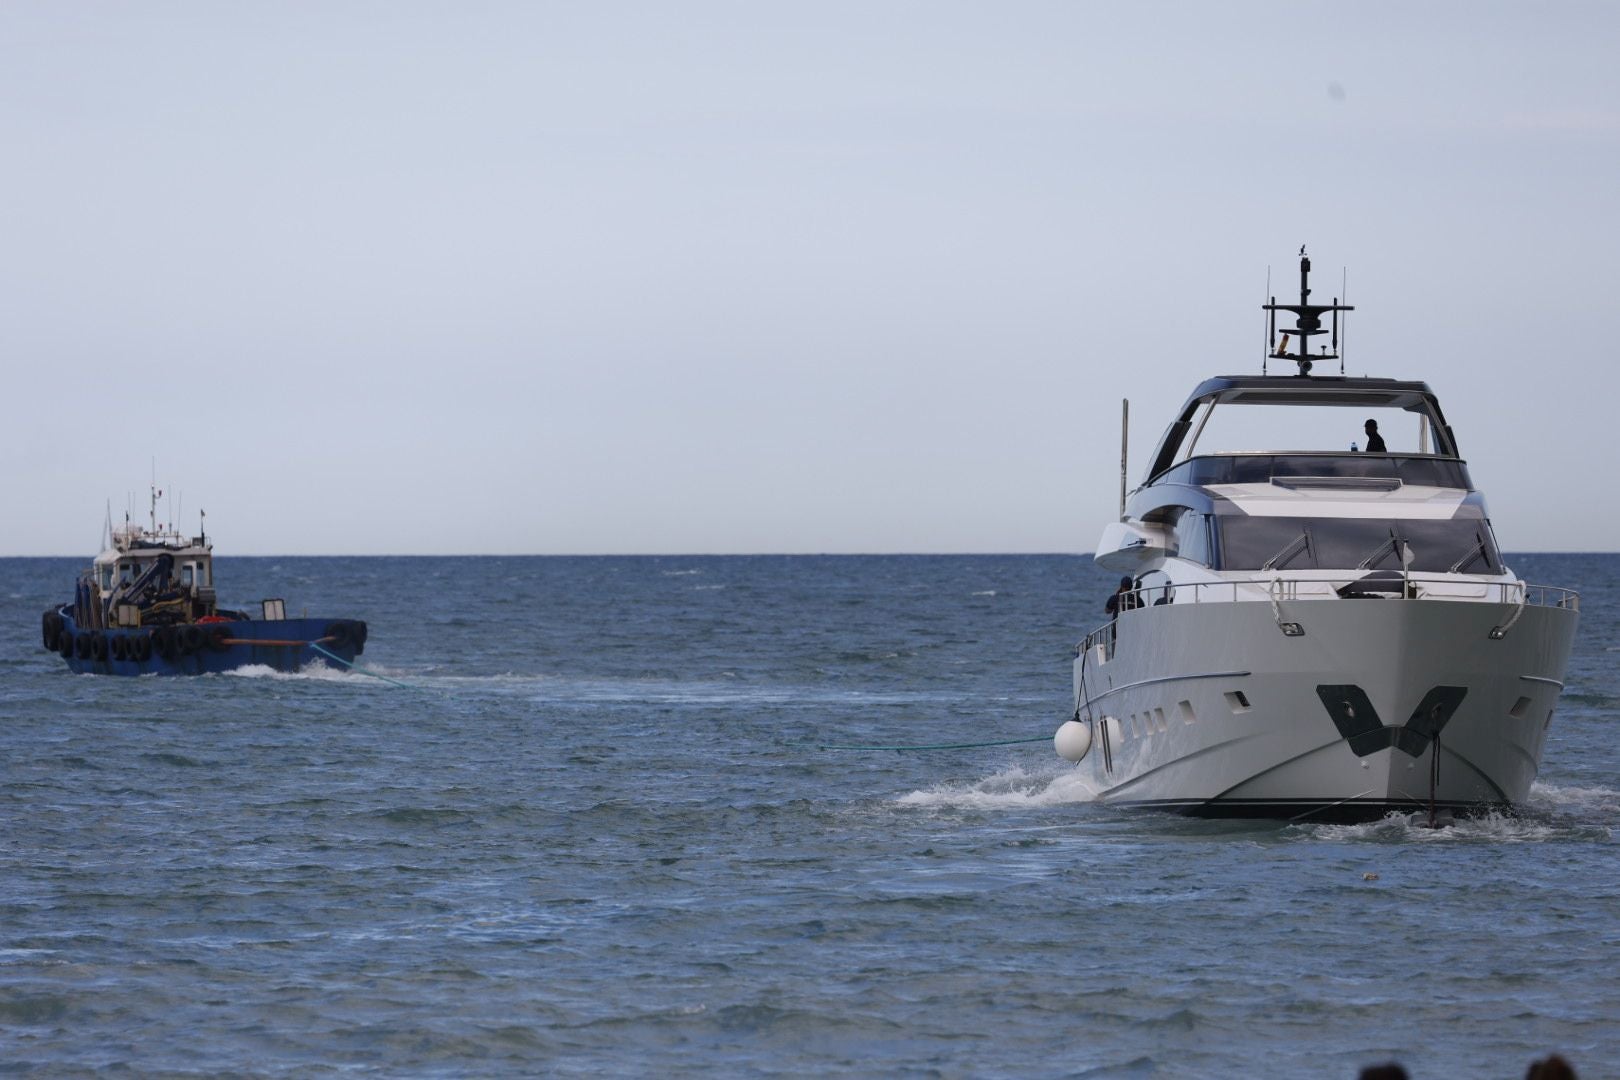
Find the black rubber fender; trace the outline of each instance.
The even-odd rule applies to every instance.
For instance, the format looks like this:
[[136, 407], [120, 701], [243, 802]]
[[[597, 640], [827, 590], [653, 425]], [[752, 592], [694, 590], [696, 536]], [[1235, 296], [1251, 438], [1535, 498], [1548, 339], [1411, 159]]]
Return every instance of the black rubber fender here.
[[45, 649], [53, 651], [57, 648], [60, 629], [60, 617], [56, 612], [47, 610], [42, 617], [42, 644]]
[[203, 645], [203, 634], [200, 628], [194, 624], [189, 624], [178, 628], [178, 638], [181, 654], [189, 656], [198, 651]]
[[76, 657], [80, 659], [89, 659], [91, 655], [91, 638], [89, 632], [81, 631], [74, 636], [74, 652]]
[[119, 661], [128, 660], [128, 637], [124, 634], [110, 634], [108, 648], [112, 659]]
[[172, 661], [176, 655], [176, 644], [174, 630], [169, 626], [160, 626], [151, 631], [152, 647], [157, 654], [164, 659]]
[[75, 650], [75, 635], [64, 627], [59, 631], [56, 643], [56, 651], [65, 659], [71, 657]]
[[225, 651], [230, 647], [225, 643], [232, 636], [224, 625], [216, 625], [207, 632], [206, 636], [208, 647], [214, 651]]
[[145, 662], [150, 659], [153, 652], [153, 634], [149, 632], [142, 632], [133, 636], [130, 643], [131, 647], [131, 658], [138, 662]]
[[93, 658], [99, 661], [108, 659], [109, 654], [109, 644], [107, 636], [100, 631], [92, 631], [90, 635], [90, 647]]
[[331, 644], [339, 648], [349, 645], [352, 640], [352, 624], [346, 620], [335, 620], [327, 625], [324, 636], [331, 639]]

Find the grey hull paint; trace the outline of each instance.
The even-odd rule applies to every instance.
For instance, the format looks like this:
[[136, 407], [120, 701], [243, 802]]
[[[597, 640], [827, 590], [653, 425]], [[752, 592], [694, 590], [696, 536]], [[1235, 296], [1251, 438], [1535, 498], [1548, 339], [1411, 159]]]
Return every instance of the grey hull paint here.
[[1405, 726], [1434, 687], [1460, 687], [1466, 691], [1440, 732], [1436, 807], [1465, 812], [1522, 803], [1534, 782], [1579, 618], [1573, 610], [1527, 606], [1501, 641], [1488, 635], [1513, 615], [1514, 606], [1487, 602], [1391, 599], [1283, 601], [1280, 618], [1303, 627], [1302, 636], [1284, 636], [1269, 602], [1183, 603], [1129, 610], [1119, 617], [1112, 659], [1099, 645], [1075, 660], [1076, 708], [1093, 726], [1093, 748], [1079, 765], [1105, 803], [1157, 807], [1197, 815], [1362, 820], [1430, 806], [1434, 740], [1412, 734], [1370, 752], [1357, 752], [1341, 732], [1317, 688], [1359, 685], [1383, 726]]

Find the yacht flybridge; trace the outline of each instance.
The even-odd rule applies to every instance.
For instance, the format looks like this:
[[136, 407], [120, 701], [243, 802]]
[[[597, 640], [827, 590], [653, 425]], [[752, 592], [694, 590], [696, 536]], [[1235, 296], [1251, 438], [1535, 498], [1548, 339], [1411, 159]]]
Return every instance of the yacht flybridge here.
[[[1265, 364], [1293, 362], [1296, 373], [1213, 377], [1196, 388], [1159, 443], [1144, 480], [1104, 531], [1095, 561], [1123, 576], [1110, 620], [1077, 646], [1074, 667], [1075, 715], [1056, 734], [1057, 751], [1082, 767], [1103, 802], [1201, 815], [1366, 821], [1393, 812], [1466, 812], [1521, 803], [1535, 778], [1578, 622], [1578, 596], [1570, 590], [1526, 584], [1503, 564], [1486, 509], [1434, 394], [1424, 382], [1311, 374], [1314, 363], [1337, 359], [1343, 305], [1310, 303], [1309, 260], [1301, 251], [1300, 303], [1265, 305], [1273, 322]], [[1276, 338], [1277, 311], [1296, 314], [1297, 326]], [[1310, 353], [1311, 338], [1329, 332], [1334, 346]]]

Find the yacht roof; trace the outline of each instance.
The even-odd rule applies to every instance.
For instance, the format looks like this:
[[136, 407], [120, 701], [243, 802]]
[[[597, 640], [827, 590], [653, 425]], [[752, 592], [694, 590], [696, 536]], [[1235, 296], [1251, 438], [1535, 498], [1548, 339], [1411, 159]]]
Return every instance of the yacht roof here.
[[1197, 387], [1189, 399], [1189, 404], [1210, 400], [1259, 404], [1301, 404], [1387, 407], [1409, 409], [1435, 405], [1434, 394], [1425, 382], [1368, 377], [1322, 376], [1239, 376], [1225, 375], [1207, 379]]
[[1234, 403], [1285, 406], [1328, 406], [1397, 408], [1429, 416], [1438, 456], [1454, 458], [1459, 456], [1454, 436], [1441, 411], [1436, 397], [1425, 382], [1369, 377], [1289, 375], [1269, 376], [1223, 375], [1207, 379], [1197, 387], [1184, 404], [1178, 416], [1166, 430], [1153, 457], [1147, 474], [1149, 481], [1173, 465], [1196, 411], [1206, 404]]

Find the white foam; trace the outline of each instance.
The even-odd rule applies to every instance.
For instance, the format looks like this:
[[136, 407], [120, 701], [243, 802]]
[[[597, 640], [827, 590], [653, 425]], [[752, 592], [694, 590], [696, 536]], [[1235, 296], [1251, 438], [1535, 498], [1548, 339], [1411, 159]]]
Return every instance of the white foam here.
[[977, 596], [982, 596], [993, 597], [997, 595], [997, 590], [985, 590], [983, 591], [975, 591], [970, 595]]
[[1600, 814], [1609, 815], [1620, 814], [1620, 792], [1600, 787], [1564, 787], [1538, 782], [1533, 784], [1526, 806], [1529, 810], [1555, 813]]
[[29, 962], [36, 961], [40, 958], [55, 955], [57, 950], [32, 948], [0, 948], [0, 964], [16, 962]]
[[305, 666], [298, 672], [285, 672], [277, 670], [267, 665], [253, 664], [232, 669], [219, 674], [230, 677], [254, 679], [265, 678], [280, 680], [302, 680], [325, 681], [347, 680], [349, 676], [346, 672], [327, 667], [324, 663], [315, 662]]
[[1351, 842], [1360, 841], [1408, 843], [1534, 843], [1569, 836], [1569, 829], [1541, 819], [1494, 812], [1478, 816], [1450, 819], [1442, 818], [1440, 827], [1430, 829], [1426, 812], [1392, 813], [1378, 821], [1353, 825], [1307, 824], [1300, 826], [1310, 838]]
[[984, 778], [966, 783], [946, 783], [924, 791], [914, 791], [896, 800], [901, 805], [934, 808], [991, 809], [1023, 809], [1091, 802], [1096, 799], [1096, 792], [1079, 770], [1067, 769], [1057, 772], [1031, 772], [1019, 767], [1011, 767]]
[[1497, 812], [1446, 820], [1442, 828], [1430, 829], [1426, 813], [1391, 814], [1379, 821], [1355, 825], [1300, 825], [1307, 834], [1317, 839], [1428, 843], [1468, 842], [1507, 843], [1532, 843], [1609, 833], [1620, 825], [1620, 792], [1604, 788], [1562, 787], [1537, 782], [1523, 805], [1514, 813]]

